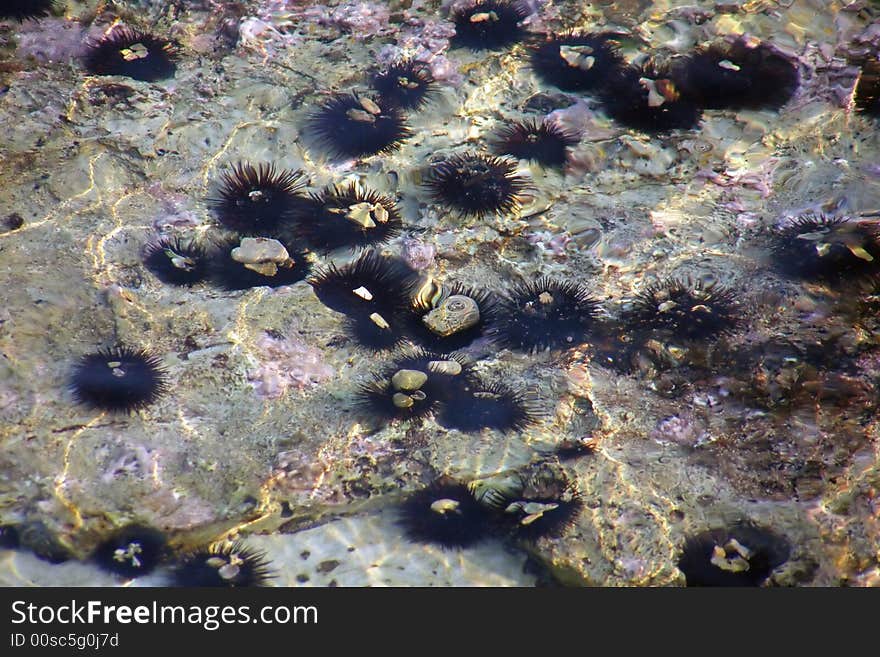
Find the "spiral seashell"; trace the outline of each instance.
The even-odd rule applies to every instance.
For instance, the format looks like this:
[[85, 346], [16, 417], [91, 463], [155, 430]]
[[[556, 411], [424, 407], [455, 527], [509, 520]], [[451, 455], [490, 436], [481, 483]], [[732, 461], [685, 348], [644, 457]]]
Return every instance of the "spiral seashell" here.
[[452, 295], [444, 300], [435, 308], [422, 318], [423, 323], [433, 332], [443, 338], [465, 330], [478, 324], [480, 320], [480, 310], [477, 302], [473, 299], [464, 295]]

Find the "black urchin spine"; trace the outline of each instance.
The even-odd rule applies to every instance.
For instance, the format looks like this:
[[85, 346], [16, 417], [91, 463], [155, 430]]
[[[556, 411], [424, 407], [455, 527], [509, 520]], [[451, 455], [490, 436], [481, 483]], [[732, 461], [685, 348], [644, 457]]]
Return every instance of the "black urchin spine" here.
[[179, 49], [173, 42], [128, 26], [115, 28], [97, 41], [88, 42], [84, 63], [87, 70], [94, 75], [120, 75], [143, 81], [152, 82], [173, 77], [176, 71], [176, 62], [179, 56]]
[[535, 400], [526, 392], [496, 382], [485, 385], [479, 384], [457, 396], [448, 403], [444, 404], [437, 418], [439, 424], [447, 428], [468, 432], [478, 432], [484, 429], [490, 429], [501, 432], [521, 431], [538, 421], [540, 414]]
[[56, 10], [58, 3], [54, 0], [5, 0], [0, 8], [0, 20], [6, 19], [18, 21], [20, 23], [26, 20], [38, 20], [50, 16], [52, 12]]
[[228, 240], [217, 242], [209, 252], [210, 282], [224, 290], [237, 291], [263, 286], [273, 288], [294, 284], [305, 279], [311, 270], [311, 264], [305, 251], [295, 249], [292, 245], [278, 242], [285, 250], [287, 257], [284, 261], [267, 262], [249, 266], [235, 257], [234, 251], [240, 247], [245, 240], [258, 240], [266, 238], [232, 238]]
[[401, 505], [398, 522], [403, 528], [408, 539], [418, 543], [438, 544], [445, 549], [458, 549], [468, 547], [490, 537], [494, 529], [491, 512], [476, 500], [466, 485], [450, 481], [441, 481], [427, 488], [412, 494]]

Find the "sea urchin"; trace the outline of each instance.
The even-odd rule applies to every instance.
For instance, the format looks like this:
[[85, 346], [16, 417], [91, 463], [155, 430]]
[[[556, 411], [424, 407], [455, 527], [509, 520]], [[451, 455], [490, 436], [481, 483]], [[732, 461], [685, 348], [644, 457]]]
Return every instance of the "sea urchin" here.
[[128, 26], [114, 28], [99, 40], [88, 42], [84, 62], [86, 68], [91, 74], [125, 76], [138, 80], [150, 82], [173, 77], [176, 71], [176, 61], [178, 57], [178, 47], [170, 41]]
[[874, 278], [880, 275], [880, 230], [875, 223], [851, 221], [838, 217], [804, 215], [776, 231], [772, 247], [774, 265], [784, 273], [793, 277], [824, 282], [830, 284]]
[[261, 164], [257, 167], [245, 162], [233, 164], [232, 170], [222, 173], [221, 186], [216, 196], [208, 200], [221, 225], [245, 235], [275, 236], [277, 229], [288, 221], [292, 213], [303, 203], [305, 198], [300, 192], [305, 184], [302, 171], [276, 170], [274, 164]]
[[248, 547], [239, 541], [211, 545], [208, 549], [195, 552], [184, 557], [173, 570], [173, 585], [184, 587], [258, 587], [265, 586], [269, 580], [275, 577], [265, 553]]
[[447, 428], [456, 429], [463, 432], [478, 432], [487, 428], [502, 432], [522, 430], [535, 422], [538, 415], [534, 402], [528, 394], [499, 383], [494, 382], [487, 385], [477, 385], [461, 394], [443, 406], [437, 417], [438, 423]]
[[517, 163], [513, 160], [474, 153], [455, 154], [432, 167], [425, 184], [434, 200], [446, 206], [461, 217], [475, 217], [480, 218], [493, 214], [507, 215], [519, 210], [521, 202], [520, 195], [532, 187], [525, 177], [516, 173]]
[[311, 249], [327, 253], [342, 247], [355, 248], [384, 243], [400, 233], [403, 223], [395, 199], [371, 190], [365, 190], [353, 183], [347, 186], [332, 186], [317, 194], [313, 194], [294, 214], [297, 233]]
[[475, 50], [503, 48], [523, 39], [526, 33], [519, 23], [528, 16], [529, 11], [525, 4], [516, 0], [476, 0], [476, 2], [452, 12], [451, 20], [455, 25], [456, 33], [451, 42], [453, 46], [465, 47]]
[[400, 147], [402, 141], [410, 137], [412, 132], [398, 106], [380, 98], [374, 99], [364, 95], [352, 93], [331, 96], [307, 119], [307, 127], [314, 132], [317, 142], [335, 158], [352, 158], [392, 152]]
[[0, 20], [7, 19], [16, 20], [20, 22], [31, 19], [35, 20], [49, 16], [55, 8], [57, 3], [56, 0], [5, 0], [0, 7]]
[[496, 325], [499, 342], [508, 348], [530, 351], [571, 347], [585, 341], [590, 331], [597, 325], [598, 302], [581, 286], [571, 281], [557, 281], [547, 277], [542, 277], [533, 282], [525, 282], [514, 288], [503, 303]]
[[673, 63], [673, 78], [680, 93], [706, 109], [778, 109], [788, 101], [797, 89], [799, 82], [799, 73], [796, 65], [767, 44], [739, 38], [731, 42], [725, 41], [699, 48], [694, 52]]
[[593, 91], [601, 87], [606, 81], [610, 74], [624, 65], [624, 60], [619, 51], [616, 39], [619, 35], [610, 32], [598, 33], [569, 32], [559, 35], [548, 36], [545, 41], [535, 46], [531, 55], [531, 66], [541, 80], [564, 91]]
[[568, 148], [577, 144], [580, 139], [578, 135], [568, 131], [553, 122], [547, 121], [539, 123], [533, 120], [513, 122], [504, 127], [496, 134], [492, 143], [492, 151], [501, 155], [508, 155], [536, 162], [547, 167], [561, 167], [565, 165], [568, 155]]
[[370, 82], [373, 88], [386, 103], [400, 108], [404, 110], [418, 110], [428, 103], [436, 91], [436, 82], [429, 67], [426, 63], [408, 59], [404, 59], [393, 63], [383, 71], [372, 73]]
[[651, 286], [637, 295], [630, 310], [624, 315], [626, 325], [636, 332], [652, 333], [663, 332], [673, 339], [687, 341], [710, 340], [733, 331], [740, 322], [741, 310], [735, 301], [736, 295], [733, 290], [719, 285], [686, 279], [671, 279]]
[[70, 378], [70, 389], [76, 401], [92, 408], [118, 412], [141, 410], [151, 404], [168, 390], [167, 374], [158, 358], [142, 350], [137, 350], [122, 345], [83, 356], [74, 368]]
[[145, 575], [153, 571], [165, 556], [167, 544], [165, 536], [156, 529], [139, 525], [128, 525], [100, 544], [92, 555], [92, 559], [98, 566], [107, 571], [130, 578]]
[[411, 494], [400, 507], [399, 523], [403, 528], [408, 538], [413, 542], [438, 544], [445, 549], [462, 548], [472, 545], [490, 536], [493, 528], [491, 513], [488, 508], [478, 502], [465, 485], [449, 481], [440, 481], [429, 487]]
[[204, 247], [193, 241], [185, 242], [179, 237], [164, 237], [156, 241], [148, 244], [144, 250], [144, 257], [143, 261], [146, 268], [164, 283], [182, 286], [190, 286], [203, 280], [208, 276], [208, 261], [207, 252]]

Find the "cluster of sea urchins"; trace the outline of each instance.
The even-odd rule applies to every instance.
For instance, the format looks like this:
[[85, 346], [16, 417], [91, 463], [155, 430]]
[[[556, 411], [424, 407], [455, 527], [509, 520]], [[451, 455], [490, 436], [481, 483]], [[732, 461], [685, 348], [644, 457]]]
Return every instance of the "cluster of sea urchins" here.
[[696, 49], [689, 54], [664, 60], [657, 56], [643, 55], [628, 64], [619, 52], [618, 42], [622, 35], [609, 32], [592, 33], [573, 31], [547, 37], [531, 48], [531, 66], [540, 80], [561, 90], [593, 94], [609, 116], [625, 126], [649, 133], [697, 127], [704, 109], [778, 109], [792, 97], [799, 85], [799, 71], [795, 63], [768, 44], [743, 37], [719, 41]]
[[512, 537], [531, 540], [546, 536], [559, 536], [575, 521], [583, 506], [581, 495], [564, 477], [553, 490], [540, 494], [525, 490], [521, 479], [517, 475], [508, 477], [473, 481], [467, 484], [443, 476], [429, 486], [409, 495], [400, 506], [398, 520], [406, 535], [413, 542], [435, 544], [445, 549], [467, 548], [486, 539]]
[[215, 543], [204, 548], [176, 555], [169, 546], [167, 537], [161, 532], [149, 526], [133, 524], [122, 527], [100, 543], [93, 552], [90, 560], [103, 570], [126, 579], [132, 579], [150, 574], [160, 566], [166, 567], [170, 572], [170, 583], [175, 586], [190, 587], [254, 587], [263, 586], [274, 576], [265, 553], [248, 547], [239, 541]]
[[306, 126], [312, 139], [319, 148], [334, 159], [357, 158], [390, 153], [400, 148], [401, 144], [413, 134], [407, 122], [405, 112], [422, 109], [436, 93], [436, 83], [428, 65], [422, 62], [407, 58], [392, 63], [383, 69], [372, 71], [367, 78], [372, 90], [356, 90], [328, 95], [307, 118]]

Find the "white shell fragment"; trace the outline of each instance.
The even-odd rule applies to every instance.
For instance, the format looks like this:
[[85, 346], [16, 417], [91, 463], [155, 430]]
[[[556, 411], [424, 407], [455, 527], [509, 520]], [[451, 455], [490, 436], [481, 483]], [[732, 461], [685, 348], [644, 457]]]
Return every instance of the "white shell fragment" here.
[[377, 223], [387, 223], [389, 216], [387, 209], [380, 203], [371, 204], [365, 201], [350, 206], [345, 218], [366, 229], [376, 227]]
[[372, 313], [369, 317], [370, 320], [381, 329], [389, 329], [390, 325], [384, 317], [378, 313]]
[[458, 361], [452, 360], [448, 360], [446, 361], [430, 361], [428, 364], [428, 369], [434, 373], [455, 376], [461, 373], [462, 369], [462, 365]]
[[412, 397], [407, 395], [403, 393], [397, 392], [392, 397], [392, 401], [395, 406], [402, 409], [409, 408], [413, 406], [415, 401]]
[[580, 69], [585, 71], [591, 69], [595, 62], [595, 57], [592, 57], [593, 49], [587, 45], [577, 46], [562, 45], [559, 49], [561, 58], [571, 67]]
[[355, 295], [367, 301], [371, 301], [374, 298], [372, 294], [364, 285], [353, 290], [352, 291]]
[[423, 323], [433, 332], [442, 337], [447, 337], [456, 333], [472, 327], [478, 324], [480, 320], [480, 311], [477, 302], [473, 299], [464, 295], [452, 295], [446, 299], [422, 318]]
[[445, 514], [451, 512], [457, 512], [461, 503], [456, 500], [444, 498], [433, 502], [430, 507], [433, 512], [441, 514]]

